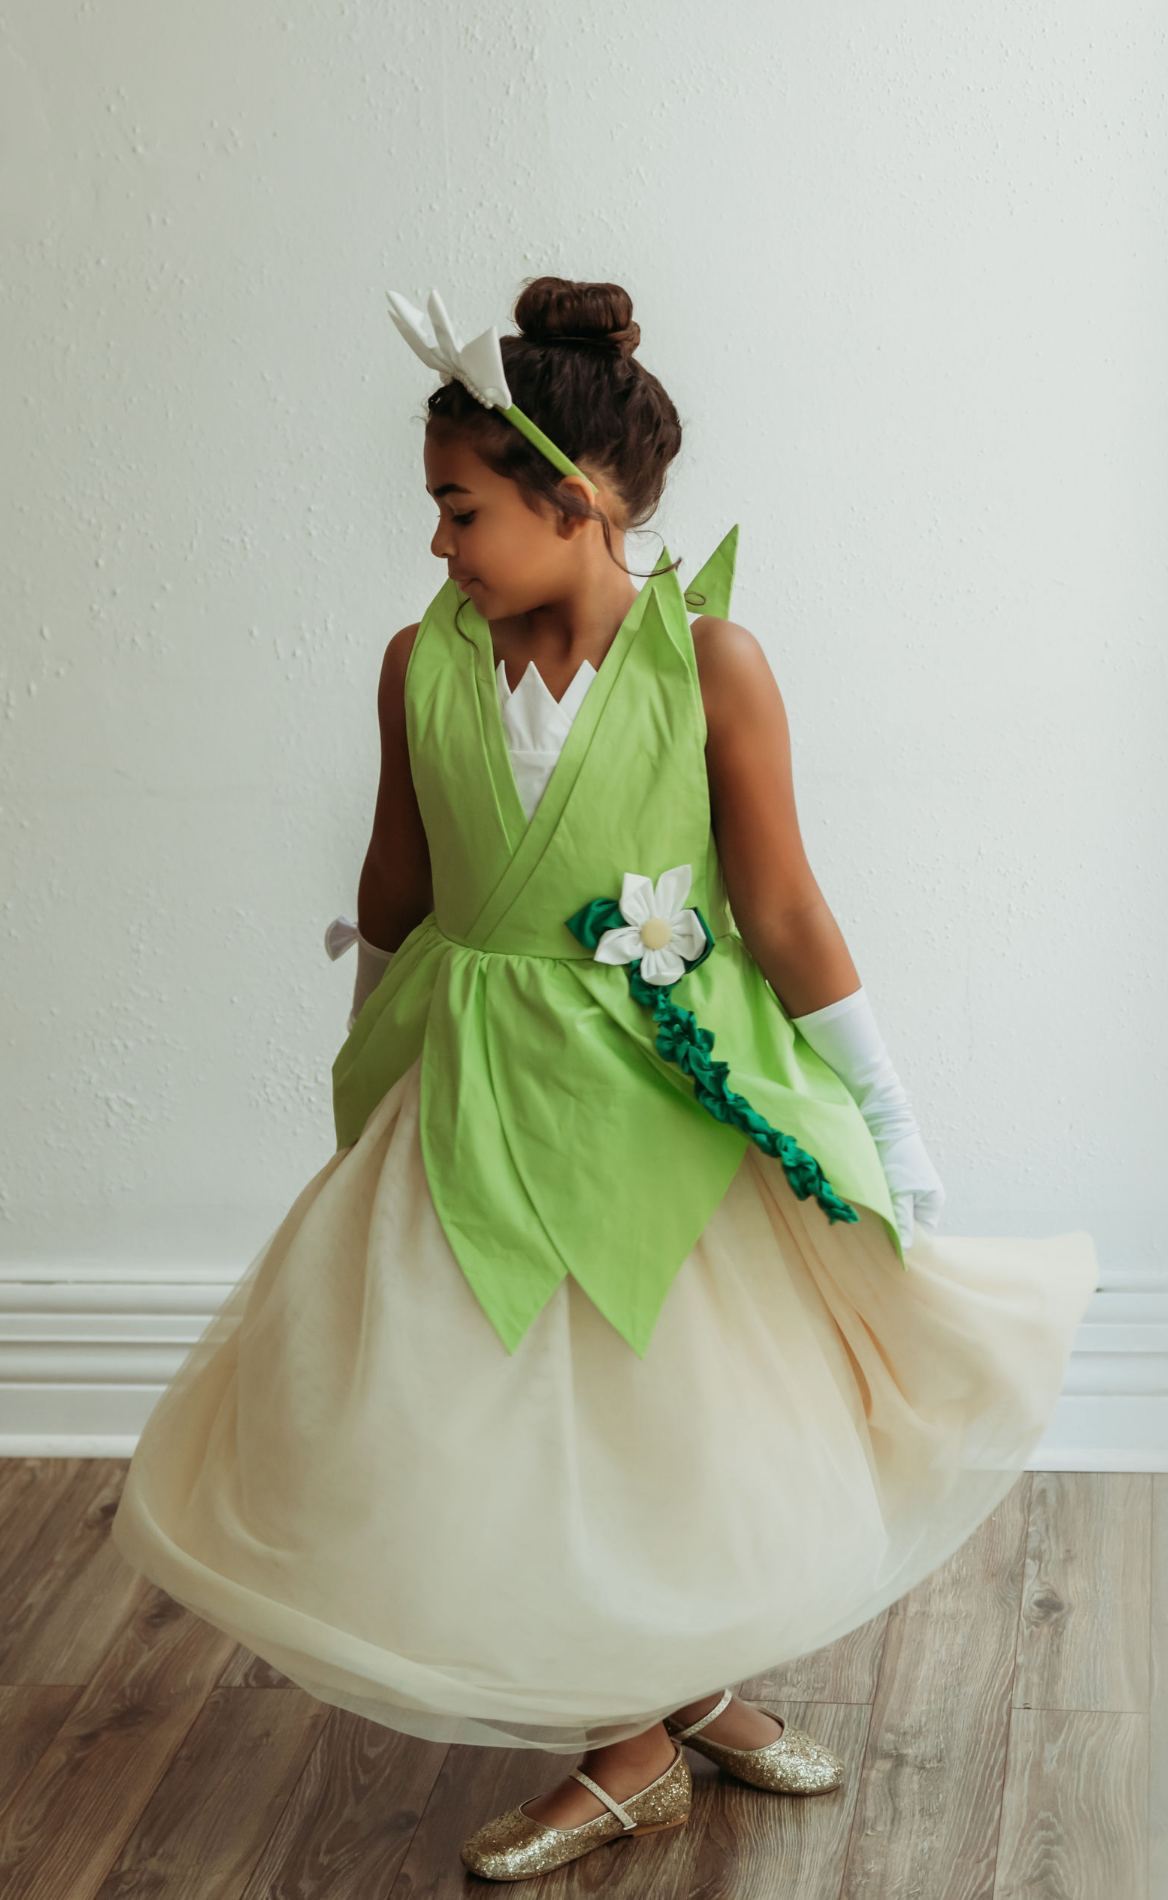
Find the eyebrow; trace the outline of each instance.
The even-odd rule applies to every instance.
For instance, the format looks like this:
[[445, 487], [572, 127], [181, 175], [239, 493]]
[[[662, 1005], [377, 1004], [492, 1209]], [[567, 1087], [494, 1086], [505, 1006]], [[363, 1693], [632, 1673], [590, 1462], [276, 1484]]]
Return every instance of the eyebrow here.
[[434, 499], [440, 499], [450, 493], [468, 494], [472, 491], [458, 484], [452, 483], [447, 483], [440, 486], [435, 490], [430, 491]]

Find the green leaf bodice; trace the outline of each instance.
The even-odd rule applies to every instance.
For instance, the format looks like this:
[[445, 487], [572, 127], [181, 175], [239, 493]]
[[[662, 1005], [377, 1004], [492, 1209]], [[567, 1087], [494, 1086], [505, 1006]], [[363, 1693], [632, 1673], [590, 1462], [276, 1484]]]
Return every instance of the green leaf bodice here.
[[751, 1135], [698, 1100], [692, 1079], [660, 1051], [653, 1014], [637, 1000], [625, 969], [597, 962], [566, 922], [594, 899], [619, 896], [626, 870], [654, 878], [685, 862], [693, 871], [691, 898], [715, 945], [676, 985], [673, 997], [713, 1038], [738, 1098], [817, 1163], [838, 1198], [865, 1203], [881, 1215], [903, 1259], [876, 1145], [844, 1084], [797, 1032], [732, 924], [712, 828], [705, 763], [705, 721], [686, 606], [675, 572], [658, 572], [644, 585], [584, 696], [531, 821], [521, 805], [503, 728], [489, 625], [449, 580], [422, 616], [405, 679], [408, 751], [433, 869], [434, 909], [405, 939], [333, 1063], [333, 1097], [338, 1149], [355, 1142], [382, 1096], [421, 1055], [420, 1139], [431, 1196], [455, 1256], [500, 1339], [512, 1352], [567, 1272], [642, 1357], [673, 1278], [741, 1165]]

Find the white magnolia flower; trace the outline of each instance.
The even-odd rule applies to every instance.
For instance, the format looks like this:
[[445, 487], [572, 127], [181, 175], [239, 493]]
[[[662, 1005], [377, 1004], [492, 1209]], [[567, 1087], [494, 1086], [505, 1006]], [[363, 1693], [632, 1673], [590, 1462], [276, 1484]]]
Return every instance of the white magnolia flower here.
[[626, 964], [640, 958], [640, 973], [646, 982], [661, 985], [671, 984], [685, 974], [686, 961], [696, 961], [706, 946], [706, 934], [695, 910], [682, 908], [692, 883], [692, 867], [687, 864], [662, 873], [655, 885], [649, 877], [625, 872], [618, 907], [627, 924], [604, 931], [594, 952], [594, 960], [611, 964]]
[[467, 345], [460, 345], [438, 292], [432, 288], [427, 305], [429, 319], [397, 293], [387, 292], [391, 315], [399, 332], [422, 361], [441, 374], [444, 383], [457, 378], [482, 405], [510, 409], [512, 401], [504, 370], [497, 328], [493, 326]]

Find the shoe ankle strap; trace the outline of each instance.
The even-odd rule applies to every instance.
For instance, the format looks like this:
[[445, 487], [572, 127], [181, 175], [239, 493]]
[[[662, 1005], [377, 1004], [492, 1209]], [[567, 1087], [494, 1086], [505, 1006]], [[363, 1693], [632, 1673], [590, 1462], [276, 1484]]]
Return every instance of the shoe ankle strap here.
[[597, 1797], [620, 1819], [625, 1830], [632, 1830], [637, 1824], [635, 1818], [605, 1790], [594, 1780], [580, 1769], [570, 1771], [571, 1775], [583, 1784]]
[[733, 1690], [726, 1688], [716, 1704], [703, 1716], [691, 1724], [683, 1728], [670, 1727], [669, 1732], [674, 1740], [680, 1743], [703, 1729], [719, 1715], [729, 1704], [732, 1699]]

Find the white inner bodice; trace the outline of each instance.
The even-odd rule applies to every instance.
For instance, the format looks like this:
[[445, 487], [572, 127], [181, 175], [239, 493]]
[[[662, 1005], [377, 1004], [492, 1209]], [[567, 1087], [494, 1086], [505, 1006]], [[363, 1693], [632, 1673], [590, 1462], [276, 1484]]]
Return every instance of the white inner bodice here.
[[558, 703], [532, 660], [514, 690], [507, 680], [504, 662], [499, 660], [496, 671], [502, 719], [519, 795], [529, 821], [537, 808], [577, 712], [597, 671], [587, 659], [581, 663], [562, 699]]

